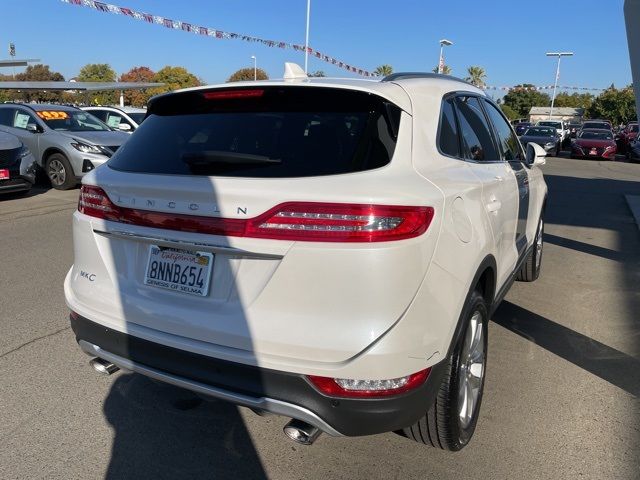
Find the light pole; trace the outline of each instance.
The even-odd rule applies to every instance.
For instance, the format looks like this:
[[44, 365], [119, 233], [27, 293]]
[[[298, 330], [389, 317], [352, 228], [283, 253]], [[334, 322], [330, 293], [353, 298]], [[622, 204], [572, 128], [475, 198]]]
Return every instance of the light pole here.
[[547, 52], [545, 56], [557, 56], [558, 58], [557, 63], [557, 67], [554, 85], [552, 97], [551, 108], [550, 107], [549, 119], [551, 119], [553, 114], [554, 104], [556, 95], [556, 91], [559, 78], [560, 70], [560, 64], [562, 56], [573, 56], [573, 52]]
[[[13, 61], [15, 58], [16, 53], [15, 49], [15, 45], [12, 41], [10, 44], [9, 42], [9, 54], [12, 58]], [[15, 82], [15, 66], [13, 66], [12, 69], [12, 78]]]
[[444, 63], [443, 50], [444, 46], [450, 46], [454, 43], [446, 39], [441, 39], [439, 43], [440, 43], [440, 53], [438, 67], [438, 74], [442, 74], [444, 69]]
[[305, 55], [304, 70], [306, 75], [308, 68], [308, 56], [309, 36], [309, 32], [310, 12], [311, 0], [307, 0], [306, 20], [305, 43]]
[[258, 80], [257, 79], [257, 60], [255, 55], [253, 55], [250, 57], [253, 61], [254, 71], [254, 81]]

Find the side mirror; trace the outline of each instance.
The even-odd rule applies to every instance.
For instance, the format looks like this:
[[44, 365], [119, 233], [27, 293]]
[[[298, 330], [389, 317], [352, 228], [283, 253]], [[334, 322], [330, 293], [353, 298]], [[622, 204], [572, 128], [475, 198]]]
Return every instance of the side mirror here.
[[540, 166], [546, 164], [546, 153], [544, 149], [535, 143], [528, 143], [526, 150], [526, 160], [528, 165], [533, 166]]
[[32, 133], [40, 133], [41, 130], [40, 129], [37, 124], [31, 123], [30, 123], [26, 125], [26, 130]]
[[132, 126], [127, 123], [122, 122], [117, 125], [117, 129], [118, 129], [121, 131], [123, 131], [127, 132], [132, 130]]

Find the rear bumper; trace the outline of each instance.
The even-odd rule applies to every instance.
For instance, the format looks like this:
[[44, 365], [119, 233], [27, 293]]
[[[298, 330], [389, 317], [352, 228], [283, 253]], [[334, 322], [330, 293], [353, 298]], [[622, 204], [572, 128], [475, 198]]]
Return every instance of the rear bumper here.
[[71, 315], [71, 327], [82, 350], [91, 355], [105, 359], [124, 369], [136, 372], [190, 390], [239, 405], [305, 421], [331, 435], [359, 436], [394, 431], [411, 425], [425, 413], [437, 392], [443, 373], [442, 363], [432, 367], [430, 375], [423, 385], [407, 393], [385, 398], [369, 399], [349, 399], [329, 397], [317, 391], [303, 375], [245, 365], [201, 355], [152, 342], [107, 328], [80, 316]]
[[18, 177], [7, 180], [0, 180], [0, 193], [9, 193], [13, 192], [26, 191], [31, 189], [34, 182], [29, 178]]

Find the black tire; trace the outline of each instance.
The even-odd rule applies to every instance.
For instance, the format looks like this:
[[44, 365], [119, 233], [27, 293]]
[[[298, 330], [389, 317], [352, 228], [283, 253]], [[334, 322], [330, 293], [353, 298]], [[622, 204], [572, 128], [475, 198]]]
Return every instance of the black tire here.
[[534, 242], [534, 245], [531, 251], [522, 265], [517, 275], [516, 281], [532, 282], [538, 279], [540, 274], [543, 250], [544, 222], [542, 216], [539, 221]]
[[45, 163], [45, 172], [53, 188], [60, 190], [67, 190], [75, 187], [76, 183], [75, 175], [68, 159], [63, 155], [59, 153], [54, 153], [48, 157]]
[[[482, 399], [486, 367], [488, 324], [488, 309], [484, 297], [477, 291], [473, 291], [466, 303], [463, 316], [463, 327], [449, 357], [446, 361], [445, 372], [434, 401], [423, 417], [410, 427], [403, 429], [402, 433], [408, 438], [420, 443], [445, 450], [454, 451], [460, 450], [468, 444], [475, 430], [479, 414]], [[468, 334], [475, 338], [474, 333], [478, 332], [478, 325], [480, 325], [478, 345], [482, 347], [482, 361], [480, 372], [475, 369], [479, 376], [473, 375], [477, 379], [477, 395], [469, 413], [469, 418], [461, 418], [461, 410], [465, 404], [461, 397], [461, 389], [470, 384], [472, 368], [468, 365], [472, 356], [466, 356], [466, 345], [469, 341]], [[477, 314], [481, 321], [475, 324], [475, 331], [472, 327]]]

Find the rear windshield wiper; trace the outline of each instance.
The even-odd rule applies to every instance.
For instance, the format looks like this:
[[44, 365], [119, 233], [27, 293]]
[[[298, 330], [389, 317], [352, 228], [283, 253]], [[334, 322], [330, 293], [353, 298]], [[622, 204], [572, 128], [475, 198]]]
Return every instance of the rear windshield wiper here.
[[184, 163], [191, 166], [200, 166], [216, 164], [239, 165], [280, 164], [282, 159], [273, 159], [266, 156], [224, 151], [199, 151], [197, 152], [187, 152], [183, 154], [181, 158]]

